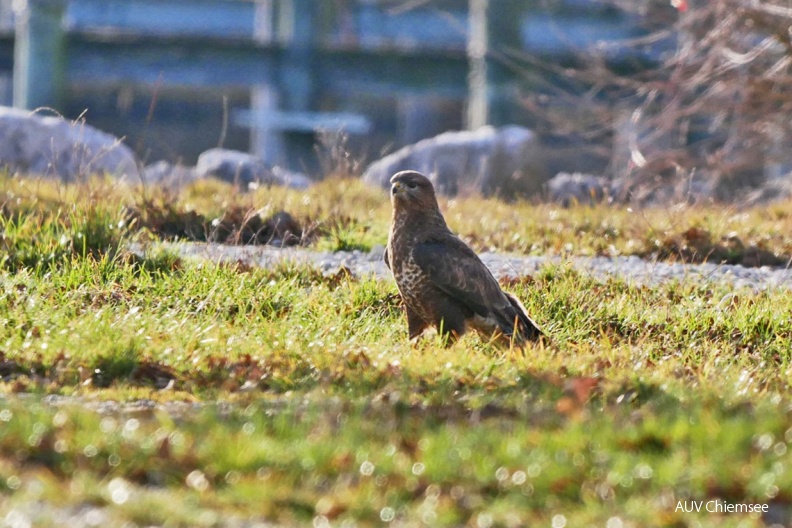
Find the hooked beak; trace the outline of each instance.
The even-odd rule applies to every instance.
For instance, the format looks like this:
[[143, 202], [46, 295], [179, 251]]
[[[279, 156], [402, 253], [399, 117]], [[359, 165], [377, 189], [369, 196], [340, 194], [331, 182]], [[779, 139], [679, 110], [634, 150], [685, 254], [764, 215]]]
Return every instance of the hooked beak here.
[[404, 191], [404, 185], [400, 182], [395, 182], [392, 184], [391, 193], [394, 195], [401, 193]]

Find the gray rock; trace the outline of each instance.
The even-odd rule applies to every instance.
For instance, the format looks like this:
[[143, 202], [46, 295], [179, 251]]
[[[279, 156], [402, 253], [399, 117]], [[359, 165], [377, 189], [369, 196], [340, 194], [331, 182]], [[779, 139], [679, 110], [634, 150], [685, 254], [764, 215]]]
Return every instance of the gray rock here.
[[498, 195], [507, 198], [532, 195], [540, 192], [547, 178], [543, 163], [540, 143], [534, 133], [527, 129], [516, 126], [508, 126], [497, 129], [487, 125], [475, 131], [447, 132], [403, 148], [369, 165], [362, 178], [368, 183], [388, 189], [390, 176], [402, 170], [417, 170], [431, 179], [439, 193], [448, 196], [463, 194]]
[[72, 122], [60, 117], [44, 116], [23, 110], [0, 106], [0, 165], [15, 173], [58, 178], [64, 181], [70, 181], [96, 174], [107, 174], [114, 177], [139, 178], [140, 174], [134, 153], [117, 138], [79, 121]]
[[745, 205], [752, 206], [766, 204], [789, 199], [792, 195], [792, 175], [787, 175], [786, 177], [776, 178], [768, 180], [760, 187], [745, 195]]
[[199, 156], [195, 170], [198, 178], [214, 177], [221, 180], [239, 185], [244, 188], [257, 185], [278, 185], [296, 188], [307, 188], [311, 182], [305, 175], [289, 171], [280, 167], [270, 167], [261, 159], [245, 152], [216, 148], [205, 151]]
[[308, 187], [313, 183], [312, 180], [303, 174], [298, 172], [294, 172], [276, 165], [276, 166], [271, 167], [272, 174], [277, 184], [297, 189], [304, 189]]
[[574, 203], [583, 204], [594, 204], [603, 200], [609, 193], [609, 184], [607, 179], [587, 174], [561, 172], [547, 182], [548, 198], [552, 201], [560, 203], [565, 207], [567, 207]]
[[197, 178], [195, 168], [178, 164], [175, 165], [167, 161], [161, 160], [145, 167], [144, 172], [144, 179], [146, 184], [153, 185], [161, 185], [172, 188], [178, 188], [191, 182]]

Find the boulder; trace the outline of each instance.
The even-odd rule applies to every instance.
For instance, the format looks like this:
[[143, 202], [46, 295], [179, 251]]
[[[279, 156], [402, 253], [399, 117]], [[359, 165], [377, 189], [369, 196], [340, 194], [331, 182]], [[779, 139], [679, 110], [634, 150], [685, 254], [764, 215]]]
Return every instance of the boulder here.
[[516, 126], [497, 128], [486, 126], [474, 131], [461, 131], [447, 132], [405, 147], [369, 165], [362, 178], [368, 183], [388, 189], [390, 176], [402, 170], [417, 170], [430, 178], [439, 193], [448, 196], [463, 194], [497, 195], [503, 197], [530, 196], [540, 192], [547, 179], [540, 142], [534, 133], [527, 129]]
[[0, 106], [0, 166], [16, 173], [49, 177], [70, 181], [96, 174], [105, 174], [115, 177], [140, 178], [135, 154], [118, 138], [87, 125], [84, 121], [69, 121], [61, 117], [45, 116], [14, 108]]
[[547, 190], [548, 198], [552, 201], [560, 203], [565, 207], [568, 207], [574, 203], [581, 204], [588, 204], [592, 205], [605, 199], [609, 192], [609, 184], [607, 179], [587, 174], [561, 172], [547, 182]]
[[196, 179], [196, 171], [194, 167], [185, 166], [180, 164], [173, 164], [167, 161], [161, 160], [145, 167], [144, 172], [144, 179], [147, 184], [152, 185], [160, 185], [171, 188], [176, 189], [193, 181]]
[[280, 167], [271, 167], [261, 159], [255, 156], [244, 152], [226, 149], [215, 148], [203, 152], [199, 157], [195, 169], [197, 178], [213, 177], [246, 188], [257, 185], [278, 185], [301, 189], [309, 186], [311, 182], [305, 175], [289, 171]]
[[760, 187], [745, 194], [744, 205], [751, 206], [765, 205], [771, 203], [792, 199], [792, 174], [785, 177], [772, 178], [767, 181]]

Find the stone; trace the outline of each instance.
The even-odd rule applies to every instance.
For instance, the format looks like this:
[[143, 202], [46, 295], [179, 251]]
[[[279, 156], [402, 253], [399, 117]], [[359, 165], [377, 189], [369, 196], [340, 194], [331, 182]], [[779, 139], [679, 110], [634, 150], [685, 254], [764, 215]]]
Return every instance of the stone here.
[[291, 171], [283, 167], [275, 165], [270, 168], [277, 185], [285, 186], [296, 189], [304, 189], [309, 187], [313, 183], [311, 179], [301, 173]]
[[588, 174], [561, 172], [547, 182], [547, 192], [549, 200], [560, 203], [566, 208], [575, 203], [593, 205], [604, 200], [609, 193], [609, 184], [606, 178], [598, 177]]
[[783, 177], [770, 179], [761, 186], [744, 195], [744, 205], [749, 206], [754, 206], [763, 205], [786, 200], [792, 198], [792, 173]]
[[510, 198], [531, 196], [540, 192], [547, 179], [540, 142], [532, 131], [518, 126], [507, 126], [500, 128], [486, 126], [474, 131], [457, 131], [447, 132], [405, 147], [370, 164], [362, 176], [367, 183], [389, 189], [390, 176], [402, 170], [416, 170], [426, 175], [433, 183], [439, 194], [450, 196], [473, 194]]
[[171, 188], [177, 189], [184, 185], [188, 184], [195, 180], [197, 176], [195, 168], [178, 164], [173, 164], [167, 161], [161, 160], [145, 167], [144, 172], [144, 180], [147, 185], [160, 185]]
[[88, 125], [83, 120], [71, 121], [55, 116], [45, 116], [24, 110], [0, 106], [0, 165], [13, 173], [61, 179], [65, 182], [73, 181], [95, 175], [107, 175], [118, 178], [136, 179], [140, 177], [136, 157], [130, 148], [123, 144], [122, 140]]
[[292, 172], [280, 167], [271, 167], [260, 158], [245, 152], [218, 148], [214, 148], [204, 152], [199, 156], [195, 170], [197, 178], [213, 177], [239, 186], [246, 189], [260, 185], [277, 185], [300, 189], [306, 188], [311, 184], [311, 180], [301, 173]]

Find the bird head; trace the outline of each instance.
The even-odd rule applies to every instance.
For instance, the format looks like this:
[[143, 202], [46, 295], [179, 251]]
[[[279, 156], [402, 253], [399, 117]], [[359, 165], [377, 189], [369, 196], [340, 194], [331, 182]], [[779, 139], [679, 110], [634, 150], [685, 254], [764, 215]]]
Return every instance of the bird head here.
[[396, 173], [390, 180], [391, 184], [391, 200], [395, 210], [397, 207], [414, 208], [421, 208], [428, 209], [433, 211], [438, 209], [437, 201], [434, 189], [430, 180], [418, 172], [409, 170]]

